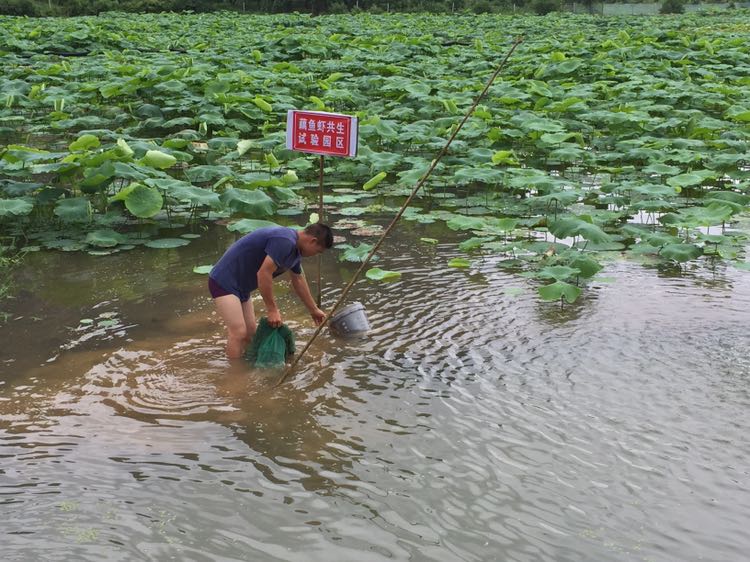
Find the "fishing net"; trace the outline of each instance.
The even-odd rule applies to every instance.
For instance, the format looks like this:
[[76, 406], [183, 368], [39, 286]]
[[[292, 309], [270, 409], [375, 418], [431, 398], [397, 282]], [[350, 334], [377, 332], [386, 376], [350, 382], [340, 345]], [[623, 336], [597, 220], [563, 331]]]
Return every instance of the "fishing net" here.
[[287, 358], [292, 356], [295, 351], [295, 342], [293, 332], [284, 324], [276, 328], [271, 327], [266, 317], [262, 317], [259, 321], [256, 332], [245, 353], [245, 359], [258, 368], [273, 368], [283, 366]]

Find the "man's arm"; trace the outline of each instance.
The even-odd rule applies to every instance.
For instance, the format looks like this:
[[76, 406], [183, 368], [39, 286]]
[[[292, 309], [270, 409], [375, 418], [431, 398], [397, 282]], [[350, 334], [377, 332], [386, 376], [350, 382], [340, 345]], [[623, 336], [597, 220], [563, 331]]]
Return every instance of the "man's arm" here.
[[297, 274], [290, 271], [292, 287], [309, 311], [312, 318], [316, 324], [320, 324], [325, 318], [325, 312], [318, 307], [312, 296], [304, 274]]
[[257, 274], [258, 287], [263, 300], [266, 307], [269, 324], [273, 327], [277, 327], [281, 325], [281, 316], [273, 296], [273, 274], [277, 268], [276, 264], [270, 256], [266, 256]]

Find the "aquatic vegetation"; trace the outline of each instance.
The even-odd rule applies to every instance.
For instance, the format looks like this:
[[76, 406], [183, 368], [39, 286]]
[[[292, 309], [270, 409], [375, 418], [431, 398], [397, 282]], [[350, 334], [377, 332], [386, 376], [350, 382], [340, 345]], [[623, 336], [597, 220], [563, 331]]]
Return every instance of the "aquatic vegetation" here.
[[[312, 158], [285, 150], [285, 112], [291, 108], [335, 111], [359, 116], [360, 150], [355, 158], [325, 160], [327, 212], [345, 217], [361, 236], [375, 236], [378, 230], [362, 230], [373, 216], [392, 216], [394, 205], [422, 177], [516, 34], [526, 38], [429, 179], [417, 205], [404, 214], [404, 221], [440, 223], [463, 235], [462, 252], [502, 255], [503, 266], [530, 273], [543, 300], [574, 301], [607, 252], [635, 258], [646, 255], [667, 265], [727, 261], [743, 268], [749, 232], [737, 223], [750, 206], [750, 83], [744, 71], [750, 48], [735, 27], [750, 22], [748, 11], [663, 18], [609, 18], [556, 14], [544, 18], [464, 15], [449, 17], [455, 41], [444, 40], [445, 15], [346, 15], [311, 18], [301, 15], [247, 16], [229, 13], [194, 16], [109, 14], [95, 18], [52, 20], [0, 18], [0, 52], [0, 231], [44, 248], [107, 254], [140, 245], [157, 248], [189, 243], [190, 238], [158, 237], [161, 227], [228, 219], [231, 231], [244, 232], [316, 209], [317, 169]], [[356, 262], [362, 251], [340, 244], [344, 260]], [[577, 272], [560, 278], [561, 266]]]

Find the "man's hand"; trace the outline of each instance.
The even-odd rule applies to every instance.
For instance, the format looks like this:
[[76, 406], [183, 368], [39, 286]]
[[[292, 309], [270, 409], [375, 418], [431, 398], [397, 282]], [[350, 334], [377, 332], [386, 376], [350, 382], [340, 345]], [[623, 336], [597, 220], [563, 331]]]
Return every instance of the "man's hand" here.
[[270, 326], [274, 328], [281, 327], [282, 321], [279, 309], [272, 309], [267, 311], [267, 315], [268, 321]]
[[326, 314], [324, 311], [319, 308], [315, 307], [314, 309], [311, 309], [310, 314], [312, 318], [316, 325], [319, 325], [325, 320]]

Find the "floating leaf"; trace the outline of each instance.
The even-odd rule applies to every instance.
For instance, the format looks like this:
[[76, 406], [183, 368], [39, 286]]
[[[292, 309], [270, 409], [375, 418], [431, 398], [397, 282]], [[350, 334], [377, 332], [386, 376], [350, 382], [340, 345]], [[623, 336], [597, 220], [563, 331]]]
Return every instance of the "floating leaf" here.
[[401, 277], [401, 273], [399, 272], [383, 270], [379, 268], [371, 268], [366, 272], [366, 276], [368, 279], [382, 281], [389, 281], [397, 279]]
[[372, 250], [374, 246], [370, 244], [362, 243], [356, 246], [352, 246], [347, 244], [338, 245], [337, 248], [345, 250], [339, 257], [339, 261], [359, 262], [363, 262]]
[[12, 215], [17, 216], [22, 216], [30, 214], [33, 208], [33, 203], [26, 199], [0, 199], [0, 217], [8, 216]]
[[54, 214], [63, 220], [69, 222], [86, 222], [90, 221], [92, 213], [91, 203], [87, 197], [79, 197], [77, 198], [68, 198], [59, 200], [56, 205], [54, 210]]
[[197, 274], [209, 274], [213, 267], [212, 265], [203, 265], [201, 266], [197, 266], [193, 268], [193, 272]]
[[448, 263], [448, 267], [459, 268], [471, 268], [471, 263], [468, 259], [462, 258], [452, 258]]
[[128, 242], [128, 237], [115, 231], [108, 229], [103, 229], [101, 230], [96, 230], [88, 233], [85, 239], [87, 244], [99, 247], [112, 247]]
[[189, 241], [181, 238], [163, 238], [161, 239], [156, 239], [147, 241], [144, 245], [151, 248], [160, 249], [168, 249], [180, 247], [189, 244]]

